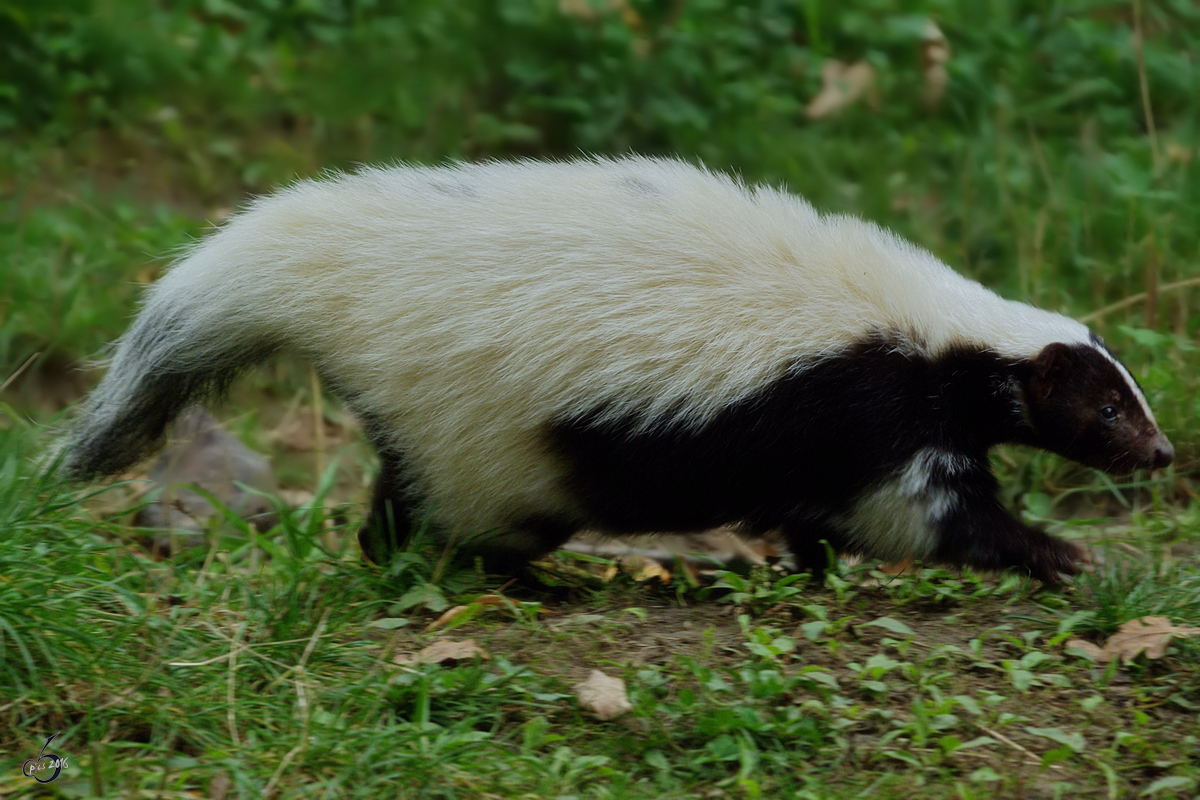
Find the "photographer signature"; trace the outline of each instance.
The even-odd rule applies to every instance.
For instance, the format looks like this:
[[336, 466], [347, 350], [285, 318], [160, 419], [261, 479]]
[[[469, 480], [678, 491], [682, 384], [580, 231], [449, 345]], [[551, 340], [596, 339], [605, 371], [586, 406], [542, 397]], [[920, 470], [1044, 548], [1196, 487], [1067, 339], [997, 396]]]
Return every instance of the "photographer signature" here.
[[[53, 739], [60, 735], [60, 731], [48, 737], [41, 751], [37, 757], [26, 760], [21, 767], [23, 775], [33, 778], [40, 783], [47, 784], [55, 780], [60, 775], [62, 770], [68, 768], [67, 759], [54, 753], [47, 753], [46, 750]], [[45, 778], [41, 777], [38, 773], [53, 768], [52, 774]]]

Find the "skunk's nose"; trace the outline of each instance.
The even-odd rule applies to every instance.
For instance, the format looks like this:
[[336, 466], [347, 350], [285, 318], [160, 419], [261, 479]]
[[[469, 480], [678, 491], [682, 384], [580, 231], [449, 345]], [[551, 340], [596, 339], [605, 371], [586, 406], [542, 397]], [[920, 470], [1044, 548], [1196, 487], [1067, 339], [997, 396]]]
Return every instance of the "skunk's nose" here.
[[1173, 462], [1175, 454], [1174, 448], [1171, 444], [1165, 437], [1160, 435], [1160, 441], [1155, 443], [1153, 468], [1162, 468], [1168, 466]]

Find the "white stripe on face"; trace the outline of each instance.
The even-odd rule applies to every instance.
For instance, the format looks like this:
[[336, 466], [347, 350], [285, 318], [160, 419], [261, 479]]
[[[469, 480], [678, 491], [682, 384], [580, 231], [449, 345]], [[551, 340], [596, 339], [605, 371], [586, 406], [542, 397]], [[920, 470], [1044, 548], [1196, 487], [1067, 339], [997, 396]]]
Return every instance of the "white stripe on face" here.
[[1096, 350], [1115, 366], [1126, 382], [1127, 386], [1137, 399], [1142, 410], [1151, 423], [1157, 427], [1156, 419], [1148, 404], [1148, 402], [1132, 376], [1125, 366], [1110, 353], [1104, 346], [1092, 345]]

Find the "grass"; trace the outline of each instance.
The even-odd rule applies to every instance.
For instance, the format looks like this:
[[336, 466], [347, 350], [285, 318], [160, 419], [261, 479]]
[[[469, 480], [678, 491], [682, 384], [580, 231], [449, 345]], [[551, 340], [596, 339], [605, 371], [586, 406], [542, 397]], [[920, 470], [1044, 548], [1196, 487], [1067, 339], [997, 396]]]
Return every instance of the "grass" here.
[[[1105, 667], [1064, 648], [1069, 635], [1100, 640], [1125, 619], [1159, 613], [1183, 621], [1200, 619], [1200, 572], [1191, 560], [1158, 567], [1152, 559], [1118, 558], [1070, 587], [1045, 590], [1023, 579], [928, 569], [893, 578], [864, 565], [832, 575], [824, 588], [765, 572], [726, 576], [715, 588], [683, 590], [619, 578], [599, 589], [517, 592], [511, 606], [490, 606], [454, 629], [424, 632], [437, 613], [405, 599], [429, 580], [432, 563], [415, 557], [389, 575], [360, 562], [351, 548], [324, 551], [305, 533], [323, 525], [320, 508], [289, 512], [277, 531], [260, 539], [220, 539], [172, 562], [152, 559], [121, 526], [74, 519], [74, 497], [52, 486], [33, 487], [11, 467], [2, 474], [6, 535], [0, 585], [4, 651], [0, 791], [19, 795], [33, 788], [18, 772], [47, 734], [65, 731], [54, 745], [69, 767], [51, 787], [56, 796], [212, 796], [483, 797], [494, 796], [693, 797], [711, 795], [845, 797], [918, 788], [929, 797], [1189, 795], [1196, 792], [1200, 642], [1177, 639], [1163, 660]], [[594, 668], [625, 679], [633, 712], [602, 723], [578, 707], [572, 686]], [[401, 663], [432, 641], [471, 637], [490, 655], [452, 666]], [[472, 573], [453, 573], [441, 583], [451, 598], [466, 603], [497, 586]]]
[[[919, 792], [923, 797], [1193, 797], [1200, 793], [1200, 644], [1178, 637], [1162, 658], [1099, 665], [1066, 644], [1074, 636], [1100, 644], [1126, 621], [1161, 614], [1181, 625], [1200, 625], [1200, 507], [1195, 502], [1200, 423], [1196, 230], [1200, 229], [1200, 158], [1196, 10], [1184, 2], [851, 3], [562, 4], [548, 0], [494, 3], [55, 2], [16, 0], [0, 6], [8, 47], [0, 57], [0, 253], [0, 719], [0, 796], [135, 797], [851, 797]], [[282, 488], [316, 491], [263, 534], [229, 519], [201, 547], [161, 561], [127, 520], [138, 495], [130, 485], [90, 497], [39, 478], [33, 465], [62, 413], [96, 378], [88, 363], [127, 326], [141, 291], [182, 247], [256, 191], [358, 161], [566, 155], [579, 151], [673, 153], [793, 188], [826, 209], [856, 212], [895, 229], [1001, 293], [1090, 320], [1133, 370], [1180, 455], [1174, 468], [1119, 483], [1051, 456], [1006, 447], [995, 453], [1004, 502], [1035, 524], [1104, 548], [1094, 571], [1063, 587], [1042, 587], [1015, 576], [927, 569], [890, 577], [873, 564], [843, 566], [822, 586], [765, 572], [723, 575], [715, 586], [590, 580], [523, 589], [443, 565], [437, 554], [413, 550], [385, 571], [361, 563], [353, 543], [372, 463], [358, 440], [321, 453], [291, 453], [276, 435], [287, 420], [313, 415], [308, 372], [280, 363], [237, 386], [225, 415], [237, 436], [272, 455]], [[804, 118], [828, 57], [870, 63], [877, 77], [872, 94], [835, 118]], [[633, 711], [602, 723], [576, 702], [574, 686], [594, 668], [624, 679]], [[922, 103], [921, 31], [934, 18], [952, 46], [947, 94], [932, 111]], [[472, 638], [490, 657], [437, 666], [408, 660], [431, 642]], [[40, 788], [20, 767], [60, 730], [51, 748], [69, 764], [57, 781]], [[447, 627], [425, 630], [448, 605], [470, 608]]]
[[0, 293], [0, 361], [10, 368], [5, 377], [31, 359], [26, 374], [83, 385], [72, 373], [79, 370], [81, 358], [101, 352], [103, 347], [122, 332], [144, 287], [155, 278], [164, 257], [201, 232], [198, 222], [161, 204], [148, 207], [130, 201], [99, 196], [85, 186], [79, 191], [66, 191], [46, 205], [35, 205], [21, 215], [18, 226], [0, 228], [0, 243], [11, 260]]

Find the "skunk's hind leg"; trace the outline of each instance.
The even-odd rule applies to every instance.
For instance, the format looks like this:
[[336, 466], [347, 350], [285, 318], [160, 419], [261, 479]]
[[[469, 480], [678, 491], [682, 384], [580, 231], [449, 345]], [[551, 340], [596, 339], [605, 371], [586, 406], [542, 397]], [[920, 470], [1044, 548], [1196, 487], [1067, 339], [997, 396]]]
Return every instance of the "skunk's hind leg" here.
[[367, 518], [357, 534], [364, 557], [371, 562], [383, 565], [387, 564], [395, 553], [402, 549], [415, 529], [414, 509], [410, 495], [410, 481], [406, 476], [402, 459], [397, 455], [386, 450], [380, 450], [380, 471], [374, 484], [371, 505]]

